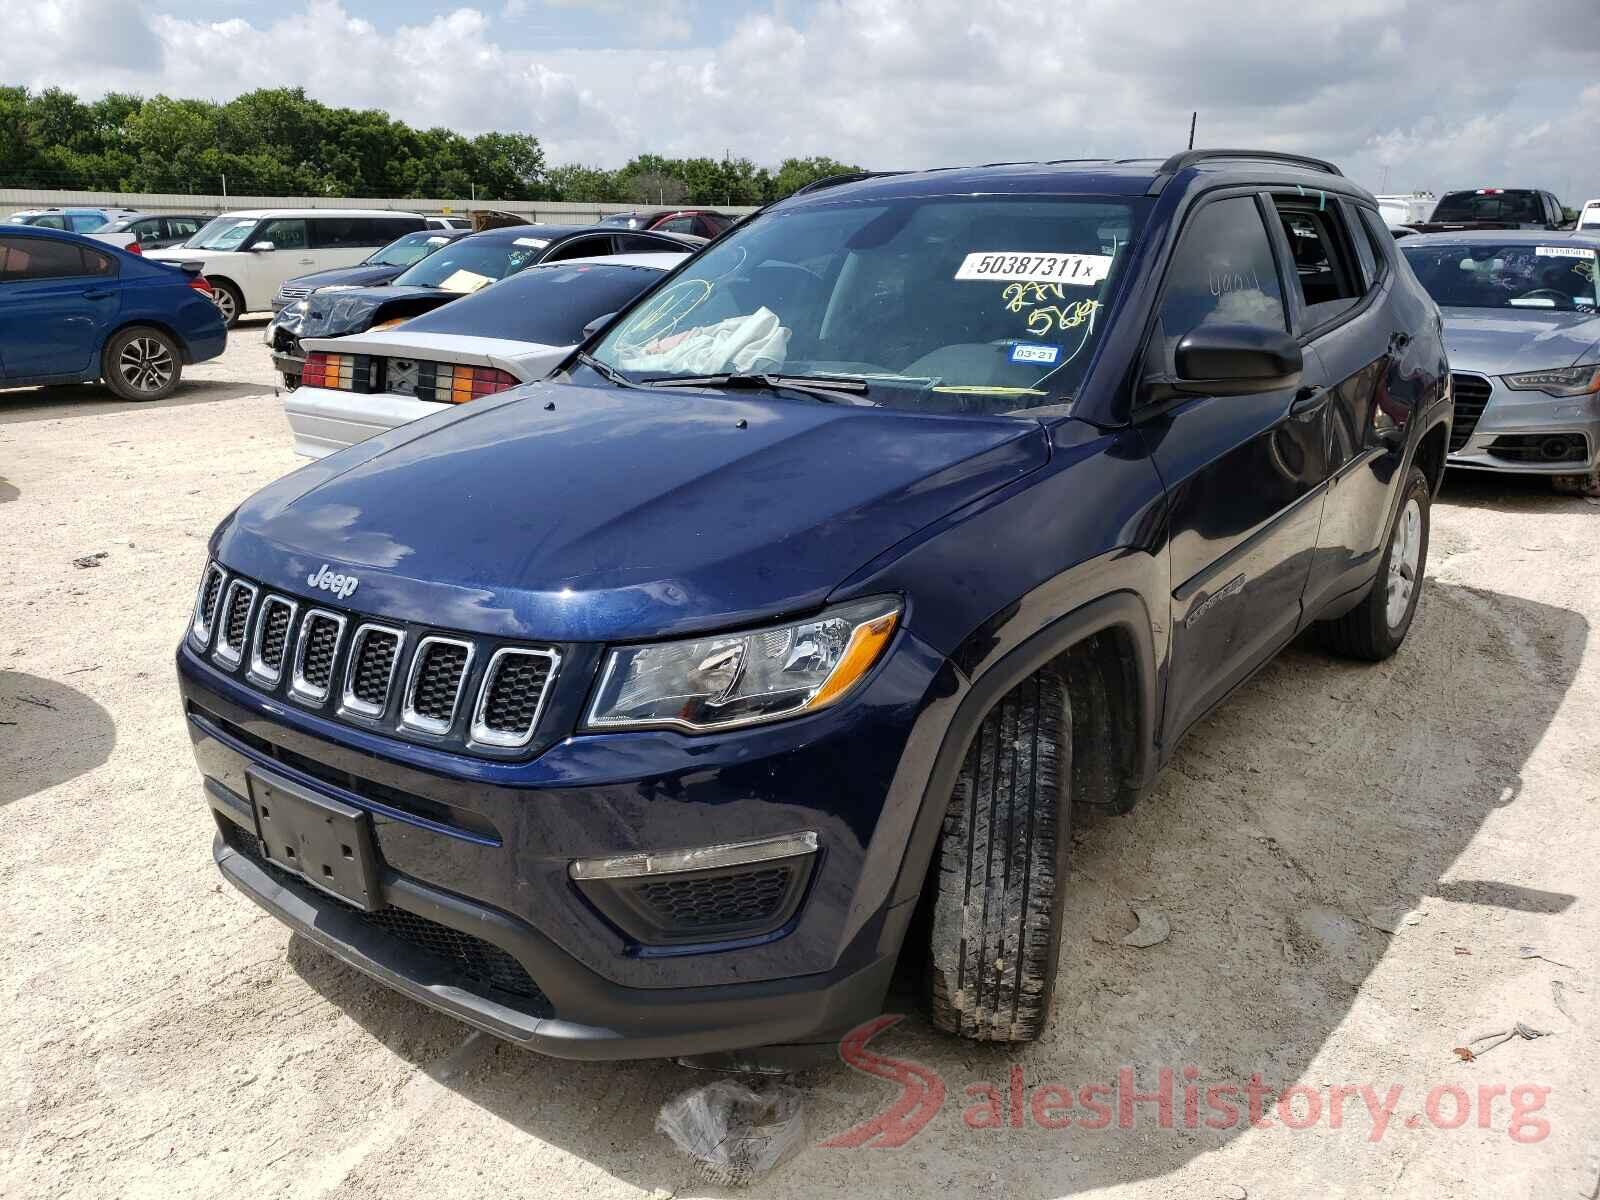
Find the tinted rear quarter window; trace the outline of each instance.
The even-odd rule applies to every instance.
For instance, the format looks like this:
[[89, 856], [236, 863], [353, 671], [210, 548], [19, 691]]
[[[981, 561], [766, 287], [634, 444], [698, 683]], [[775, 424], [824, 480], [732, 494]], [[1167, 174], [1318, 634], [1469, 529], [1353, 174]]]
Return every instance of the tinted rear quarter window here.
[[537, 266], [492, 287], [406, 322], [404, 330], [514, 339], [556, 346], [572, 345], [581, 340], [583, 327], [598, 317], [617, 311], [662, 277], [662, 272], [643, 267], [581, 264], [574, 266]]

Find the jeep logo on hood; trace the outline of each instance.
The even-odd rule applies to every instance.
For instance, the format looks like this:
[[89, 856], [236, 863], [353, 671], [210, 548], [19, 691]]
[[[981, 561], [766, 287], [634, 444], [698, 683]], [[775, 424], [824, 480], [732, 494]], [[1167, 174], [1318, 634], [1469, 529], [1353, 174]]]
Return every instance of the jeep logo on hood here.
[[307, 576], [307, 583], [310, 588], [326, 590], [341, 599], [347, 599], [357, 588], [360, 580], [355, 576], [332, 572], [325, 562], [317, 571]]

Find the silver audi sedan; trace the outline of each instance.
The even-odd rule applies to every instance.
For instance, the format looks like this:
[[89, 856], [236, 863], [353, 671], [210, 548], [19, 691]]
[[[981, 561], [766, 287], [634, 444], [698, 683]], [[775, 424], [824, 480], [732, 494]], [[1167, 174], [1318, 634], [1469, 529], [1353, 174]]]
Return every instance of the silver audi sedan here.
[[1451, 467], [1550, 475], [1562, 487], [1600, 492], [1600, 284], [1597, 280], [1600, 235], [1585, 233], [1499, 230], [1418, 235], [1404, 239], [1399, 249], [1442, 312], [1457, 412], [1447, 460]]

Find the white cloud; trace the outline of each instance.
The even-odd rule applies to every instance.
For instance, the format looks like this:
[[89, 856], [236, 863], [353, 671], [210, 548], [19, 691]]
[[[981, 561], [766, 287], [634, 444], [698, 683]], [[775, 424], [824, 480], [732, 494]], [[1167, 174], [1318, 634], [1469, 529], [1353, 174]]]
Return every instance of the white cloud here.
[[[1013, 159], [1164, 154], [1183, 145], [1191, 107], [1200, 109], [1199, 143], [1293, 149], [1334, 159], [1368, 186], [1444, 188], [1484, 183], [1551, 187], [1571, 203], [1600, 192], [1600, 28], [1592, 0], [1542, 0], [1536, 28], [1520, 7], [1497, 0], [1347, 0], [1335, 7], [1251, 0], [1202, 7], [1187, 0], [1147, 0], [1135, 10], [1116, 0], [1081, 0], [1070, 7], [1025, 0], [828, 0], [807, 9], [776, 4], [728, 23], [709, 44], [695, 45], [687, 0], [499, 0], [494, 14], [464, 6], [419, 24], [384, 31], [353, 13], [357, 0], [315, 0], [225, 22], [139, 16], [125, 0], [34, 0], [8, 15], [9, 36], [0, 48], [0, 78], [94, 95], [111, 88], [224, 98], [253, 87], [299, 85], [327, 103], [382, 107], [413, 124], [526, 129], [541, 137], [551, 160], [618, 164], [639, 151], [719, 155], [726, 149], [768, 164], [792, 154], [826, 154], [883, 168]], [[535, 12], [548, 50], [514, 49]], [[597, 18], [612, 48], [593, 48]]]

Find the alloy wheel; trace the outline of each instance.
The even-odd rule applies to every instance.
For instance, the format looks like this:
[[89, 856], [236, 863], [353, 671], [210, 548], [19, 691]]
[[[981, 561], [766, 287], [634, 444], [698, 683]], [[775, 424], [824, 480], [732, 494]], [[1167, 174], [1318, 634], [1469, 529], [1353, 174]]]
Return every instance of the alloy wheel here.
[[123, 348], [118, 358], [118, 369], [125, 382], [136, 391], [155, 393], [163, 389], [172, 380], [174, 365], [172, 353], [167, 346], [155, 338], [142, 336], [131, 339]]
[[1395, 527], [1389, 558], [1387, 585], [1386, 619], [1391, 628], [1398, 628], [1404, 620], [1414, 591], [1418, 584], [1417, 576], [1422, 536], [1422, 517], [1419, 502], [1412, 497], [1407, 503]]

